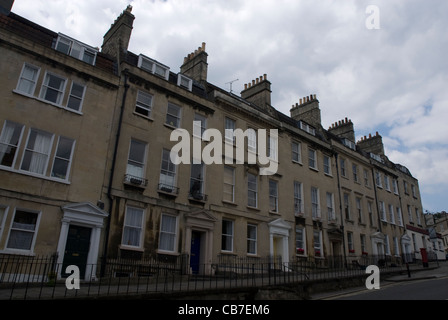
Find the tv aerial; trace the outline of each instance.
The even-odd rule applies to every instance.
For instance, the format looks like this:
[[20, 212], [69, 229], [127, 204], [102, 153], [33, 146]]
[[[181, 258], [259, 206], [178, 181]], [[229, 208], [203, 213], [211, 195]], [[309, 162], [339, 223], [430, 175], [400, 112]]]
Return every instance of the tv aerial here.
[[232, 93], [232, 86], [233, 82], [235, 82], [239, 80], [240, 79], [235, 79], [231, 81], [230, 81], [224, 84], [229, 84], [230, 86], [230, 93]]

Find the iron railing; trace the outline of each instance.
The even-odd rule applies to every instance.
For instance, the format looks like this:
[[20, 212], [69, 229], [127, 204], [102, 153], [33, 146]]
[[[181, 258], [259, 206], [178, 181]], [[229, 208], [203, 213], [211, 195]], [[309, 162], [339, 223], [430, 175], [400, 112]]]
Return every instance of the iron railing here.
[[0, 258], [0, 300], [19, 299], [57, 299], [95, 296], [99, 297], [144, 294], [155, 294], [185, 291], [212, 290], [231, 288], [258, 287], [299, 283], [309, 281], [366, 276], [365, 270], [368, 265], [377, 265], [382, 272], [399, 272], [421, 268], [421, 262], [412, 257], [386, 256], [350, 255], [345, 258], [341, 256], [315, 257], [304, 257], [298, 256], [287, 262], [278, 257], [240, 257], [228, 255], [219, 255], [212, 264], [190, 265], [189, 255], [183, 254], [177, 257], [163, 256], [136, 259], [114, 258], [101, 259], [99, 264], [87, 265], [79, 283], [79, 289], [70, 289], [74, 274], [65, 274], [66, 270], [62, 270], [62, 265], [57, 262], [57, 254], [44, 257], [33, 257], [2, 254]]

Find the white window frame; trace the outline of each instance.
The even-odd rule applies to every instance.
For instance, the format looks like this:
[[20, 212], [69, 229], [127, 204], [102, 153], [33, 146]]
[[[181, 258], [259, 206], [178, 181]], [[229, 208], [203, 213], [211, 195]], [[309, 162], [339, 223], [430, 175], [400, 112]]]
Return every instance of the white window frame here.
[[268, 141], [268, 158], [273, 160], [276, 161], [278, 160], [278, 139], [276, 139], [273, 137], [269, 135], [268, 138], [267, 143]]
[[[306, 232], [306, 228], [297, 226], [296, 228], [295, 239], [296, 254], [301, 255], [306, 255]], [[299, 249], [303, 249], [303, 253], [299, 253], [298, 250]], [[299, 234], [301, 237], [298, 238]], [[301, 246], [298, 245], [302, 244], [301, 245]]]
[[353, 179], [354, 181], [359, 183], [358, 165], [353, 163], [352, 165]]
[[[248, 223], [247, 226], [247, 254], [252, 255], [257, 255], [257, 249], [258, 245], [257, 241], [258, 233], [258, 226], [255, 224]], [[255, 238], [251, 237], [251, 234], [249, 230], [251, 228], [253, 228], [255, 231]], [[254, 248], [253, 252], [250, 250], [252, 249], [251, 245], [252, 243]]]
[[[61, 136], [58, 136], [58, 141], [53, 159], [53, 162], [51, 172], [51, 177], [55, 178], [56, 179], [60, 179], [64, 181], [68, 181], [69, 179], [72, 162], [73, 157], [73, 153], [75, 146], [76, 141], [73, 139]], [[72, 142], [71, 146], [70, 155], [68, 159], [58, 156], [58, 152], [61, 140], [62, 139], [70, 140]], [[60, 178], [55, 176], [53, 172], [55, 167], [55, 164], [57, 159], [59, 159], [68, 163], [67, 165], [67, 169], [64, 178]]]
[[[248, 176], [247, 181], [248, 200], [248, 207], [257, 208], [258, 206], [258, 176], [250, 173], [248, 173], [247, 176]], [[251, 206], [249, 202], [251, 192], [252, 193], [255, 195], [255, 206]], [[254, 177], [255, 189], [251, 189], [250, 186], [251, 182], [249, 177], [251, 177], [249, 176]]]
[[[160, 234], [159, 239], [158, 252], [167, 252], [172, 253], [177, 252], [177, 248], [178, 228], [178, 217], [179, 216], [162, 213], [160, 220]], [[162, 229], [163, 225], [163, 219], [168, 217], [174, 219], [175, 219], [174, 231], [172, 230], [164, 230]], [[172, 248], [162, 248], [162, 241], [165, 239], [162, 239], [165, 235], [169, 237], [170, 237], [172, 244]]]
[[[223, 195], [224, 201], [232, 202], [232, 204], [235, 200], [235, 168], [227, 165], [225, 165], [223, 171]], [[226, 181], [226, 170], [231, 170], [231, 175], [232, 181]], [[231, 193], [226, 192], [226, 186], [230, 186]], [[230, 200], [225, 197], [227, 196], [225, 195], [230, 196]]]
[[294, 190], [293, 188], [294, 194], [294, 212], [296, 216], [299, 216], [304, 215], [304, 210], [303, 191], [303, 185], [302, 183], [298, 181], [294, 181]]
[[355, 200], [356, 204], [356, 208], [358, 212], [358, 222], [362, 224], [363, 222], [364, 224], [364, 218], [362, 208], [362, 198], [360, 197], [356, 197]]
[[343, 177], [347, 177], [346, 166], [346, 162], [344, 158], [341, 158], [340, 160], [340, 164], [341, 176]]
[[[34, 248], [41, 217], [41, 211], [37, 211], [19, 208], [15, 208], [12, 218], [7, 239], [5, 246], [5, 251], [11, 252], [24, 253], [34, 254]], [[25, 232], [33, 233], [32, 239], [30, 244], [30, 248], [28, 249], [15, 248], [9, 247], [11, 238], [12, 231]], [[21, 229], [17, 227], [19, 226], [14, 226], [14, 222], [18, 211], [27, 213], [36, 214], [37, 216], [35, 225], [33, 230], [29, 229]]]
[[[157, 61], [140, 54], [139, 57], [137, 66], [142, 69], [155, 75], [159, 76], [168, 81], [170, 68], [168, 66], [164, 65]], [[151, 64], [150, 68], [146, 67], [145, 64]], [[162, 69], [163, 73], [159, 72]]]
[[[145, 175], [146, 167], [147, 151], [148, 147], [147, 143], [137, 139], [131, 138], [129, 146], [127, 161], [126, 166], [126, 174], [138, 178], [144, 179]], [[144, 145], [143, 155], [143, 159], [141, 163], [136, 160], [130, 159], [132, 144], [134, 142], [143, 145]], [[135, 170], [131, 170], [130, 165], [136, 168], [140, 168], [142, 173], [138, 174], [132, 171], [134, 171]]]
[[394, 206], [391, 204], [388, 205], [390, 222], [392, 224], [395, 224], [395, 219]]
[[[121, 243], [120, 247], [131, 248], [139, 249], [143, 248], [144, 226], [145, 214], [145, 210], [141, 208], [130, 206], [126, 206], [125, 210], [125, 214], [123, 222], [123, 231], [122, 236]], [[133, 244], [125, 243], [125, 237], [127, 228], [131, 229], [135, 229], [139, 231], [138, 238], [138, 245]], [[129, 209], [131, 209], [137, 211], [141, 214], [141, 218], [140, 225], [135, 225], [127, 224], [127, 218], [129, 213]]]
[[[84, 103], [84, 98], [86, 90], [86, 86], [78, 82], [72, 81], [66, 105], [66, 109], [70, 111], [81, 113], [82, 109], [83, 101]], [[70, 107], [69, 106], [70, 99], [73, 97], [74, 99], [78, 99], [80, 100], [79, 104], [79, 108], [77, 110]], [[72, 94], [74, 84], [75, 85], [77, 85], [83, 88], [82, 91], [81, 97], [75, 96], [77, 95]]]
[[370, 186], [369, 179], [369, 171], [367, 169], [363, 169], [364, 179], [364, 183], [366, 187], [369, 187]]
[[256, 154], [257, 150], [257, 139], [256, 130], [252, 128], [248, 128], [247, 130], [248, 148], [248, 152], [250, 152]]
[[7, 215], [8, 215], [9, 207], [4, 205], [0, 204], [0, 212], [2, 212], [2, 215], [0, 215], [0, 239], [2, 239], [5, 223]]
[[379, 171], [375, 171], [376, 181], [376, 185], [377, 187], [382, 188], [382, 184], [381, 173]]
[[[316, 253], [317, 249], [319, 251], [319, 255], [318, 256], [322, 258], [324, 256], [322, 244], [322, 231], [318, 230], [313, 230], [313, 242], [314, 254], [316, 257]], [[317, 242], [316, 239], [316, 234], [317, 236]]]
[[[21, 73], [15, 90], [14, 91], [27, 96], [33, 97], [37, 84], [38, 79], [40, 74], [40, 67], [38, 67], [29, 63], [25, 62], [22, 67]], [[27, 67], [36, 71], [35, 74], [35, 79], [29, 79], [24, 77], [24, 72]], [[28, 92], [20, 90], [20, 85], [21, 87], [22, 80], [32, 83], [30, 90], [28, 90], [32, 92]]]
[[399, 226], [403, 226], [403, 219], [402, 212], [400, 207], [395, 208], [397, 209], [397, 213], [398, 221]]
[[[221, 232], [222, 230], [221, 243], [221, 251], [224, 252], [233, 252], [234, 228], [234, 221], [232, 220], [223, 219], [222, 222], [222, 227]], [[224, 233], [224, 222], [229, 223], [230, 223], [231, 228], [230, 229], [231, 233]], [[228, 239], [229, 237], [230, 241], [229, 243], [231, 248], [227, 248], [227, 242], [224, 242], [225, 239]], [[226, 244], [225, 247], [226, 247], [224, 250], [224, 243]]]
[[301, 142], [293, 141], [291, 143], [292, 161], [300, 164], [302, 163], [301, 154]]
[[311, 208], [312, 218], [313, 220], [322, 218], [321, 217], [320, 202], [320, 193], [319, 188], [311, 186]]
[[[163, 149], [162, 152], [161, 166], [159, 180], [159, 184], [162, 184], [162, 188], [175, 188], [177, 184], [176, 177], [177, 179], [177, 165], [172, 162], [171, 159], [172, 157], [176, 157], [176, 154], [171, 152], [171, 150], [167, 149]], [[167, 180], [172, 180], [172, 181], [171, 185]], [[169, 177], [171, 178], [164, 178], [164, 176]], [[174, 166], [174, 168], [171, 167]]]
[[314, 170], [318, 170], [317, 165], [317, 154], [316, 150], [312, 149], [313, 148], [308, 148], [308, 164], [309, 168], [310, 168]]
[[[57, 106], [62, 107], [63, 100], [65, 95], [65, 90], [67, 83], [67, 78], [64, 77], [49, 71], [46, 71], [41, 85], [41, 91], [40, 89], [39, 99], [47, 103]], [[46, 84], [48, 78], [48, 83], [50, 80], [49, 76], [50, 77], [54, 77], [58, 78], [63, 81], [63, 83], [62, 88], [55, 88], [51, 87], [50, 88], [48, 84]], [[45, 98], [48, 89], [58, 92], [56, 102], [54, 102]]]
[[[195, 161], [194, 160], [190, 166], [190, 181], [189, 190], [190, 198], [196, 199], [193, 193], [192, 194], [193, 187], [196, 182], [199, 182], [200, 186], [199, 190], [198, 191], [198, 195], [202, 198], [196, 200], [205, 200], [205, 166], [204, 162], [199, 163], [195, 163]], [[200, 171], [199, 178], [197, 177], [193, 177], [192, 175], [194, 166], [200, 166]]]
[[331, 161], [331, 157], [327, 155], [324, 155], [323, 160], [324, 175], [325, 174], [331, 176], [332, 174]]
[[327, 210], [328, 220], [331, 221], [336, 221], [336, 215], [334, 201], [334, 194], [330, 192], [327, 192], [326, 195]]
[[385, 190], [390, 191], [391, 191], [390, 188], [389, 176], [385, 175], [384, 174], [385, 189]]
[[[168, 102], [166, 115], [166, 119], [165, 124], [171, 127], [176, 128], [180, 128], [181, 124], [181, 120], [182, 108], [179, 106], [170, 102]], [[176, 114], [170, 112], [170, 107], [175, 109], [177, 111]], [[169, 122], [169, 117], [176, 119], [176, 123], [172, 122]]]
[[[153, 102], [154, 96], [146, 92], [139, 90], [138, 90], [137, 94], [135, 107], [134, 112], [140, 116], [147, 118], [151, 118], [151, 115]], [[150, 100], [149, 104], [144, 101], [142, 101], [146, 99], [150, 99]]]
[[236, 138], [234, 134], [236, 127], [236, 120], [233, 119], [228, 117], [225, 117], [224, 121], [225, 137], [225, 142], [227, 143], [234, 144], [236, 140]]
[[379, 201], [380, 218], [381, 221], [387, 222], [386, 211], [385, 205], [384, 201]]
[[347, 244], [349, 252], [352, 250], [354, 251], [355, 250], [354, 247], [354, 237], [353, 232], [347, 232]]
[[[45, 176], [47, 172], [49, 160], [50, 160], [50, 155], [53, 147], [54, 135], [54, 134], [44, 131], [39, 129], [31, 128], [28, 133], [27, 141], [26, 141], [24, 150], [20, 166], [20, 171], [26, 172], [32, 174], [32, 175]], [[37, 132], [35, 133], [50, 136], [50, 140], [48, 148], [47, 153], [39, 151], [37, 151], [33, 149], [29, 149], [29, 146], [28, 146], [32, 132]], [[31, 158], [33, 158], [33, 155], [37, 154], [38, 155], [42, 155], [46, 157], [45, 163], [43, 166], [41, 174], [40, 172], [31, 171], [31, 168], [25, 169], [23, 169], [24, 161], [26, 157], [27, 151], [31, 153], [32, 154]], [[32, 147], [35, 148], [36, 146]]]
[[[15, 151], [13, 159], [11, 166], [0, 165], [0, 167], [10, 168], [14, 168], [16, 163], [23, 135], [25, 126], [21, 124], [7, 120], [5, 120], [0, 135], [0, 148], [4, 148], [7, 150], [9, 146], [11, 148], [15, 148]], [[6, 127], [8, 123], [14, 125], [15, 127], [14, 132], [16, 128], [19, 128], [20, 132], [19, 137], [17, 143], [17, 145], [13, 145], [9, 143], [12, 141], [6, 141]], [[12, 136], [8, 138], [11, 140]]]
[[[188, 90], [188, 91], [192, 91], [193, 80], [186, 76], [180, 73], [178, 73], [177, 80], [177, 85]], [[183, 81], [184, 83], [185, 80], [187, 83], [188, 84], [184, 85]]]
[[[193, 131], [193, 136], [197, 137], [202, 139], [205, 131], [207, 128], [207, 118], [204, 116], [198, 113], [196, 113], [194, 114]], [[195, 123], [200, 122], [200, 126], [199, 126]], [[208, 139], [210, 137], [204, 137], [204, 139]], [[200, 133], [199, 135], [197, 134]]]
[[[98, 54], [98, 49], [94, 48], [67, 36], [63, 34], [59, 33], [55, 48], [56, 51], [61, 52], [82, 61], [86, 63], [94, 66], [96, 62], [97, 52]], [[65, 44], [69, 46], [69, 51], [67, 52], [62, 51], [57, 49], [60, 42], [64, 42], [63, 41], [69, 42]], [[92, 63], [88, 62], [89, 61], [84, 60], [84, 57], [86, 52], [88, 52], [93, 55], [93, 59]], [[79, 48], [79, 54], [75, 56], [74, 46], [78, 46]]]
[[[279, 188], [278, 182], [277, 180], [269, 179], [269, 212], [278, 213], [279, 207], [279, 192], [278, 194]], [[275, 187], [275, 194], [273, 193], [271, 193], [271, 182], [273, 187], [274, 185]], [[273, 199], [275, 208], [271, 209], [271, 203]]]

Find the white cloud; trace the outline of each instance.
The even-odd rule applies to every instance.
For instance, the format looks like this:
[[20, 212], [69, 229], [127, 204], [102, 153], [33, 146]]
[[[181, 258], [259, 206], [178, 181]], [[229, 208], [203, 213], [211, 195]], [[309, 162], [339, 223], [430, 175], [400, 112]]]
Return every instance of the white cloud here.
[[[409, 167], [424, 187], [421, 191], [437, 189], [447, 177], [436, 170], [444, 170], [442, 163], [448, 163], [447, 144], [448, 130], [446, 125], [448, 96], [445, 92], [448, 81], [447, 36], [448, 22], [444, 14], [448, 11], [448, 2], [433, 0], [428, 1], [406, 0], [375, 0], [380, 12], [381, 30], [367, 30], [365, 26], [366, 8], [370, 1], [338, 0], [304, 1], [270, 0], [245, 1], [195, 0], [172, 0], [164, 1], [135, 0], [131, 2], [135, 18], [129, 50], [147, 55], [171, 67], [174, 72], [178, 71], [184, 57], [206, 41], [209, 69], [208, 80], [219, 87], [228, 89], [227, 82], [238, 79], [233, 85], [233, 93], [238, 93], [246, 83], [267, 72], [272, 85], [272, 103], [279, 110], [288, 115], [290, 107], [302, 97], [311, 94], [317, 94], [321, 106], [323, 126], [328, 127], [334, 122], [347, 117], [353, 121], [358, 135], [378, 131], [382, 134], [391, 159]], [[13, 11], [52, 30], [65, 33], [93, 46], [101, 46], [104, 35], [117, 16], [127, 7], [128, 1], [15, 0]], [[448, 204], [442, 200], [437, 204], [439, 210], [447, 210]]]

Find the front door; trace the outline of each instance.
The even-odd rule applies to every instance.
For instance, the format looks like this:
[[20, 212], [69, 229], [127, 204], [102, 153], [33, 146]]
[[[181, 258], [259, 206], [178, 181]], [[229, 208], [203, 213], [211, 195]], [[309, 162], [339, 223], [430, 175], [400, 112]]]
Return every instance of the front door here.
[[70, 225], [67, 237], [61, 273], [61, 277], [67, 277], [70, 275], [65, 272], [66, 267], [70, 265], [74, 265], [78, 267], [80, 272], [80, 279], [84, 278], [89, 250], [90, 244], [91, 228], [78, 226], [74, 225]]
[[190, 261], [190, 267], [192, 271], [193, 274], [199, 274], [200, 258], [201, 237], [201, 233], [196, 231], [192, 231], [191, 242], [191, 247], [190, 254], [191, 252]]

